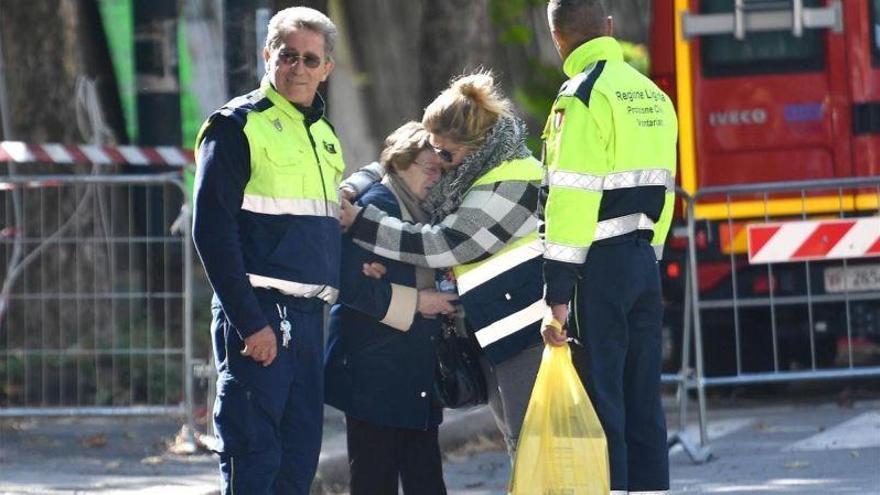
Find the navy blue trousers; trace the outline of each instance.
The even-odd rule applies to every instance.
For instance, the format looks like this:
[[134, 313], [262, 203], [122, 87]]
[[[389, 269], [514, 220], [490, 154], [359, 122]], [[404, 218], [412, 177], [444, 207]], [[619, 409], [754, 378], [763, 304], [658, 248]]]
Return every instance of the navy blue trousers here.
[[[222, 494], [228, 495], [308, 494], [316, 471], [321, 445], [323, 417], [323, 303], [313, 299], [304, 299], [285, 296], [275, 291], [257, 290], [258, 298], [265, 314], [278, 339], [278, 356], [267, 368], [240, 353], [245, 344], [219, 307], [213, 307], [212, 335], [218, 373], [217, 394], [214, 406], [214, 423], [219, 445]], [[279, 326], [280, 318], [277, 304], [286, 309], [288, 321], [292, 324], [292, 339], [287, 348], [283, 347]]]
[[611, 481], [611, 489], [630, 492], [667, 490], [669, 486], [669, 472], [665, 417], [661, 402], [660, 379], [662, 364], [661, 330], [663, 309], [658, 267], [653, 249], [645, 239], [628, 237], [613, 244], [591, 247], [576, 290], [569, 327], [583, 345], [572, 344], [573, 362], [596, 410], [608, 440]]

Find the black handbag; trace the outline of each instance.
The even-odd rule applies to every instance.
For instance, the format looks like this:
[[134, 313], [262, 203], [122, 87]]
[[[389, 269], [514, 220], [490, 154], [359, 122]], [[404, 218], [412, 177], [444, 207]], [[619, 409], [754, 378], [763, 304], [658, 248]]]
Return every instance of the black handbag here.
[[433, 401], [435, 405], [452, 409], [480, 405], [487, 403], [487, 389], [485, 379], [479, 361], [480, 352], [477, 344], [471, 336], [459, 332], [454, 318], [443, 317], [439, 338], [435, 340], [435, 348], [436, 360]]

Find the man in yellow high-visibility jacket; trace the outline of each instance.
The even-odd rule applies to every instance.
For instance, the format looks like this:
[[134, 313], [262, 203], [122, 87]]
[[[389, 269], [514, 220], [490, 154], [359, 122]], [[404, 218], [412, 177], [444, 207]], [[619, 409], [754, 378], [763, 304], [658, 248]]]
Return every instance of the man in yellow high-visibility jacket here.
[[218, 379], [213, 415], [223, 495], [308, 494], [318, 465], [323, 423], [323, 317], [325, 304], [332, 304], [338, 296], [341, 242], [336, 189], [345, 167], [340, 143], [325, 115], [325, 104], [317, 89], [335, 67], [331, 56], [337, 36], [336, 26], [323, 14], [308, 7], [290, 7], [275, 14], [269, 22], [263, 55], [267, 71], [258, 89], [229, 101], [208, 118], [197, 137], [197, 167], [194, 206], [193, 238], [214, 293], [212, 301], [212, 340]]
[[552, 35], [570, 78], [562, 87], [544, 129], [546, 177], [542, 196], [543, 214], [545, 300], [550, 307], [542, 332], [546, 343], [560, 346], [571, 336], [574, 364], [594, 404], [608, 439], [612, 494], [656, 494], [668, 491], [669, 479], [665, 420], [660, 397], [662, 298], [657, 264], [670, 223], [673, 207], [676, 160], [677, 119], [669, 97], [652, 82], [624, 62], [620, 45], [611, 35], [611, 22], [600, 0], [550, 0], [548, 14]]

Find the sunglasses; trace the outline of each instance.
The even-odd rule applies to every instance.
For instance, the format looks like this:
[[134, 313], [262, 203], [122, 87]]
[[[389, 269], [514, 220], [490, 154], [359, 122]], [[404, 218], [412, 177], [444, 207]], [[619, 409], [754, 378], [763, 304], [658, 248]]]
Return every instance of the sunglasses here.
[[301, 61], [306, 67], [311, 69], [318, 68], [321, 64], [322, 60], [319, 56], [312, 54], [299, 55], [299, 54], [295, 52], [282, 50], [278, 54], [278, 60], [282, 62], [283, 64], [292, 66]]
[[454, 157], [453, 153], [447, 150], [431, 145], [432, 150], [443, 160], [448, 163], [452, 163]]

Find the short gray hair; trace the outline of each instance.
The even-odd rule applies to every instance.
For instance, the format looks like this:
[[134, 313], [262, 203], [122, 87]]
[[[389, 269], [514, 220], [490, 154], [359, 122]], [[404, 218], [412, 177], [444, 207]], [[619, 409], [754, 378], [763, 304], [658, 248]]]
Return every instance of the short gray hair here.
[[307, 29], [323, 35], [324, 41], [325, 54], [328, 58], [332, 54], [336, 41], [338, 31], [334, 23], [325, 15], [317, 10], [307, 7], [298, 6], [284, 9], [276, 13], [269, 21], [266, 42], [266, 48], [272, 50], [281, 45], [283, 38], [293, 31], [299, 29]]

